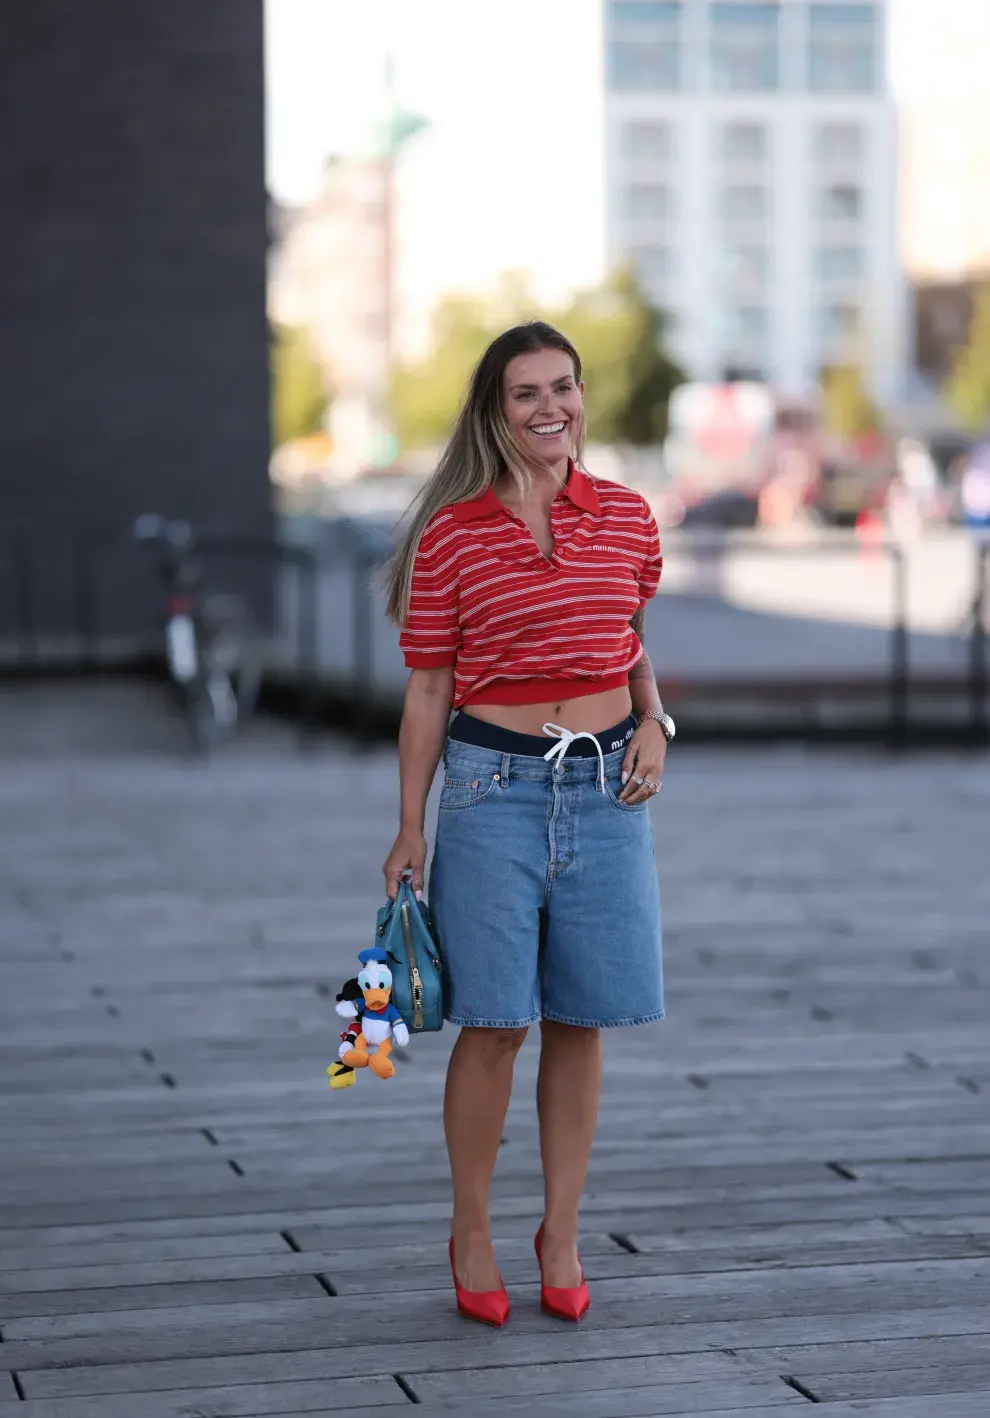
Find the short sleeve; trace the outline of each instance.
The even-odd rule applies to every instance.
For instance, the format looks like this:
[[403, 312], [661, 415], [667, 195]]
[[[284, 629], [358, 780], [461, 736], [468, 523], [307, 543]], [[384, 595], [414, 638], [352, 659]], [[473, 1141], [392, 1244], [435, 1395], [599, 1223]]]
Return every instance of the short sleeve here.
[[400, 634], [400, 644], [406, 668], [438, 668], [455, 664], [460, 637], [458, 618], [458, 578], [456, 548], [456, 531], [449, 515], [440, 514], [439, 518], [432, 520], [424, 530], [414, 563], [409, 611]]
[[663, 562], [658, 524], [650, 508], [644, 501], [643, 508], [646, 545], [642, 564], [639, 572], [638, 583], [641, 609], [656, 595], [661, 575]]

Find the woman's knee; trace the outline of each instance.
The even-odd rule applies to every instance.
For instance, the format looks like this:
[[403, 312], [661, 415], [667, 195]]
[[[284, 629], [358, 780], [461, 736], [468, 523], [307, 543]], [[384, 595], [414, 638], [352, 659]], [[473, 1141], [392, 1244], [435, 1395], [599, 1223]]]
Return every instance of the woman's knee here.
[[526, 1038], [528, 1033], [526, 1025], [516, 1028], [493, 1028], [475, 1027], [463, 1028], [459, 1037], [458, 1044], [463, 1048], [469, 1049], [475, 1057], [482, 1056], [496, 1066], [498, 1062], [514, 1059]]
[[599, 1047], [601, 1031], [595, 1027], [566, 1024], [557, 1021], [544, 1019], [541, 1023], [541, 1034], [543, 1046], [553, 1048], [558, 1047], [562, 1049], [595, 1051]]

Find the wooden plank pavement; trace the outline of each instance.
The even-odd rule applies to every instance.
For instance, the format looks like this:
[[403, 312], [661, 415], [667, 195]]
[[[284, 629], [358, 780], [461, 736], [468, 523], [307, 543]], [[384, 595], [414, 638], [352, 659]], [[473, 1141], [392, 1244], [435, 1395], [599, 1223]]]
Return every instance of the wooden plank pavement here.
[[988, 979], [990, 764], [971, 758], [889, 760], [859, 752], [674, 752], [654, 821], [664, 891], [669, 1019], [657, 1028], [609, 1036], [602, 1125], [587, 1188], [583, 1248], [594, 1308], [578, 1329], [540, 1315], [531, 1237], [539, 1215], [538, 1155], [531, 1103], [536, 1049], [525, 1046], [495, 1185], [495, 1232], [514, 1313], [505, 1332], [478, 1331], [454, 1314], [444, 1251], [448, 1208], [439, 1103], [450, 1033], [414, 1043], [395, 1080], [329, 1095], [323, 1075], [336, 1041], [332, 994], [366, 939], [395, 808], [395, 760], [385, 749], [364, 756], [329, 740], [302, 758], [288, 730], [263, 724], [207, 767], [186, 763], [155, 687], [100, 685], [6, 691], [0, 702], [0, 893], [0, 1418], [209, 1418], [353, 1412], [387, 1418], [414, 1405], [489, 1414], [777, 1416], [818, 1405], [827, 1418], [983, 1418], [990, 1412], [990, 1047]]

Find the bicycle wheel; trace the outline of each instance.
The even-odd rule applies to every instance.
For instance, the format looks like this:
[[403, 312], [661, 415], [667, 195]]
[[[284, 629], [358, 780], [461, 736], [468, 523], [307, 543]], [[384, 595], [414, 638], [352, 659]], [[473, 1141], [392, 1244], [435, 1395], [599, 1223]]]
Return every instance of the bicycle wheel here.
[[261, 664], [260, 652], [247, 607], [242, 598], [232, 595], [214, 595], [206, 599], [200, 608], [203, 689], [210, 705], [203, 712], [211, 713], [215, 724], [214, 739], [229, 735], [249, 718], [255, 707], [260, 686]]

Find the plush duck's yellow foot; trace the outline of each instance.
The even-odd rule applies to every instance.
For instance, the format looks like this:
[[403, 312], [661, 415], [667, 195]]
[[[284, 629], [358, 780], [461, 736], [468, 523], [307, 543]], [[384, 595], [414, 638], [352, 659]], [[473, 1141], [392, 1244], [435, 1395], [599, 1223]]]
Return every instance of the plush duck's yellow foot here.
[[360, 1068], [367, 1067], [370, 1061], [368, 1053], [355, 1049], [350, 1049], [341, 1057], [341, 1062], [353, 1068]]
[[370, 1066], [373, 1072], [379, 1077], [383, 1079], [387, 1079], [393, 1077], [395, 1072], [395, 1065], [389, 1057], [379, 1052], [371, 1056], [369, 1060]]
[[340, 1090], [353, 1085], [356, 1080], [356, 1073], [353, 1068], [347, 1066], [340, 1062], [329, 1065], [326, 1071], [328, 1075], [329, 1085], [332, 1090]]

